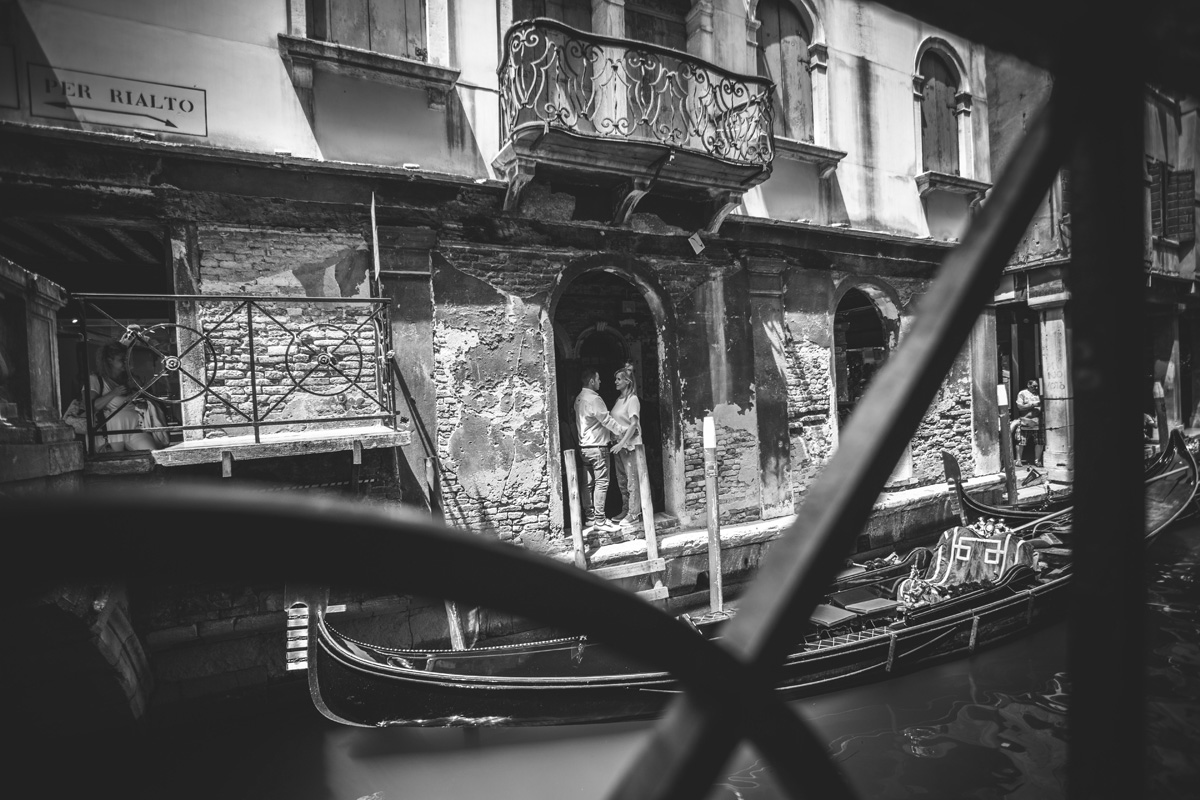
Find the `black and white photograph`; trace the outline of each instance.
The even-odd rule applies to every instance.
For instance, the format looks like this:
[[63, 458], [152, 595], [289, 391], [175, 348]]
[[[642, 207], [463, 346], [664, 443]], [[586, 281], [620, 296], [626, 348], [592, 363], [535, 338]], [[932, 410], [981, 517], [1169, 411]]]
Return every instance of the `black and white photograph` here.
[[1200, 2], [1170, 0], [1116, 7], [1065, 0], [0, 0], [0, 530], [4, 534], [11, 780], [19, 794], [158, 800], [851, 800], [1170, 800], [1200, 794]]

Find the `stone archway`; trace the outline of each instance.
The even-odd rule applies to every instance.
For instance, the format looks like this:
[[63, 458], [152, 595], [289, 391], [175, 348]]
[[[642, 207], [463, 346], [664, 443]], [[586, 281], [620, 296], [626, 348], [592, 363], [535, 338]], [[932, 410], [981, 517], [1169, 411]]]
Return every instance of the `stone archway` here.
[[[614, 265], [611, 260], [589, 259], [568, 269], [560, 276], [548, 306], [545, 352], [552, 365], [551, 383], [556, 397], [546, 406], [549, 415], [552, 459], [558, 461], [558, 469], [551, 469], [551, 521], [569, 527], [569, 512], [560, 453], [575, 446], [573, 403], [581, 387], [581, 372], [588, 367], [599, 369], [602, 378], [601, 395], [610, 408], [617, 396], [612, 374], [627, 360], [633, 364], [642, 406], [642, 427], [655, 511], [678, 514], [684, 500], [678, 387], [676, 376], [673, 317], [663, 299], [665, 295], [647, 270], [637, 263]], [[609, 491], [609, 511], [615, 514], [621, 504], [614, 481]]]
[[[869, 282], [853, 280], [843, 283], [835, 295], [835, 303], [833, 316], [834, 344], [833, 358], [836, 429], [840, 431], [865, 393], [870, 381], [887, 360], [898, 343], [900, 328], [899, 302], [891, 290]], [[898, 487], [910, 483], [912, 476], [911, 449], [907, 446], [889, 481], [889, 486]]]

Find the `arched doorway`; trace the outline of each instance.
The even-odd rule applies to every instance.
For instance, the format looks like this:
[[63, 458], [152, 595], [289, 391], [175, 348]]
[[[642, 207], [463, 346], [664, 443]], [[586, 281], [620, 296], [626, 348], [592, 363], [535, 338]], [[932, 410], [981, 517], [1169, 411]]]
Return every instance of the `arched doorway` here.
[[[622, 276], [608, 271], [598, 270], [584, 273], [566, 286], [557, 302], [554, 315], [557, 405], [560, 443], [563, 450], [575, 448], [574, 401], [580, 390], [583, 370], [597, 368], [601, 377], [600, 395], [611, 409], [617, 398], [613, 374], [627, 361], [633, 364], [642, 411], [642, 431], [655, 510], [664, 511], [663, 444], [660, 347], [657, 321], [654, 313], [638, 286]], [[620, 511], [620, 497], [614, 474], [610, 484], [605, 512], [612, 517]], [[569, 527], [569, 509], [564, 484], [563, 527]], [[582, 463], [576, 462], [582, 479]]]
[[870, 380], [885, 361], [890, 351], [889, 340], [883, 318], [875, 304], [866, 293], [856, 288], [850, 288], [837, 305], [834, 321], [838, 427], [842, 427], [865, 392]]

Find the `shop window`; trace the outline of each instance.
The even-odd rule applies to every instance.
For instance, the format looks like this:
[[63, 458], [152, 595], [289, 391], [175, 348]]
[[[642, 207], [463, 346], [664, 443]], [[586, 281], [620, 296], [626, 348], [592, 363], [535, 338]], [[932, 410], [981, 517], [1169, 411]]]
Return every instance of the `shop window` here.
[[959, 79], [956, 71], [943, 55], [934, 50], [928, 50], [921, 59], [919, 67], [920, 76], [924, 79], [920, 104], [922, 148], [922, 161], [924, 170], [954, 175], [960, 175], [958, 120], [956, 114]]
[[625, 0], [625, 38], [651, 43], [682, 51], [687, 51], [687, 38], [686, 19], [691, 7], [690, 0]]
[[308, 4], [308, 29], [310, 38], [385, 54], [423, 61], [428, 61], [425, 0], [311, 0]]
[[1153, 159], [1148, 159], [1147, 168], [1150, 180], [1151, 235], [1155, 237], [1181, 243], [1195, 241], [1194, 205], [1194, 170], [1174, 170], [1166, 163]]
[[760, 23], [758, 58], [758, 74], [774, 82], [774, 135], [804, 142], [813, 142], [813, 92], [810, 72], [809, 47], [812, 41], [811, 31], [794, 5], [788, 0], [763, 0], [757, 9]]
[[590, 0], [513, 0], [513, 21], [538, 18], [547, 18], [559, 21], [578, 30], [590, 32], [592, 28], [592, 10]]

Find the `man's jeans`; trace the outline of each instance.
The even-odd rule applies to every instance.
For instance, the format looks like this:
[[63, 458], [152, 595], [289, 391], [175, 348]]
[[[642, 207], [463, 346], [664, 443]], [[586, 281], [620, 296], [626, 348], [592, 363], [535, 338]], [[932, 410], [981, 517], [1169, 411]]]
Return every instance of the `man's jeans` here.
[[605, 518], [605, 509], [609, 479], [609, 446], [591, 446], [580, 448], [585, 467], [587, 491], [583, 498], [583, 524], [588, 525]]

